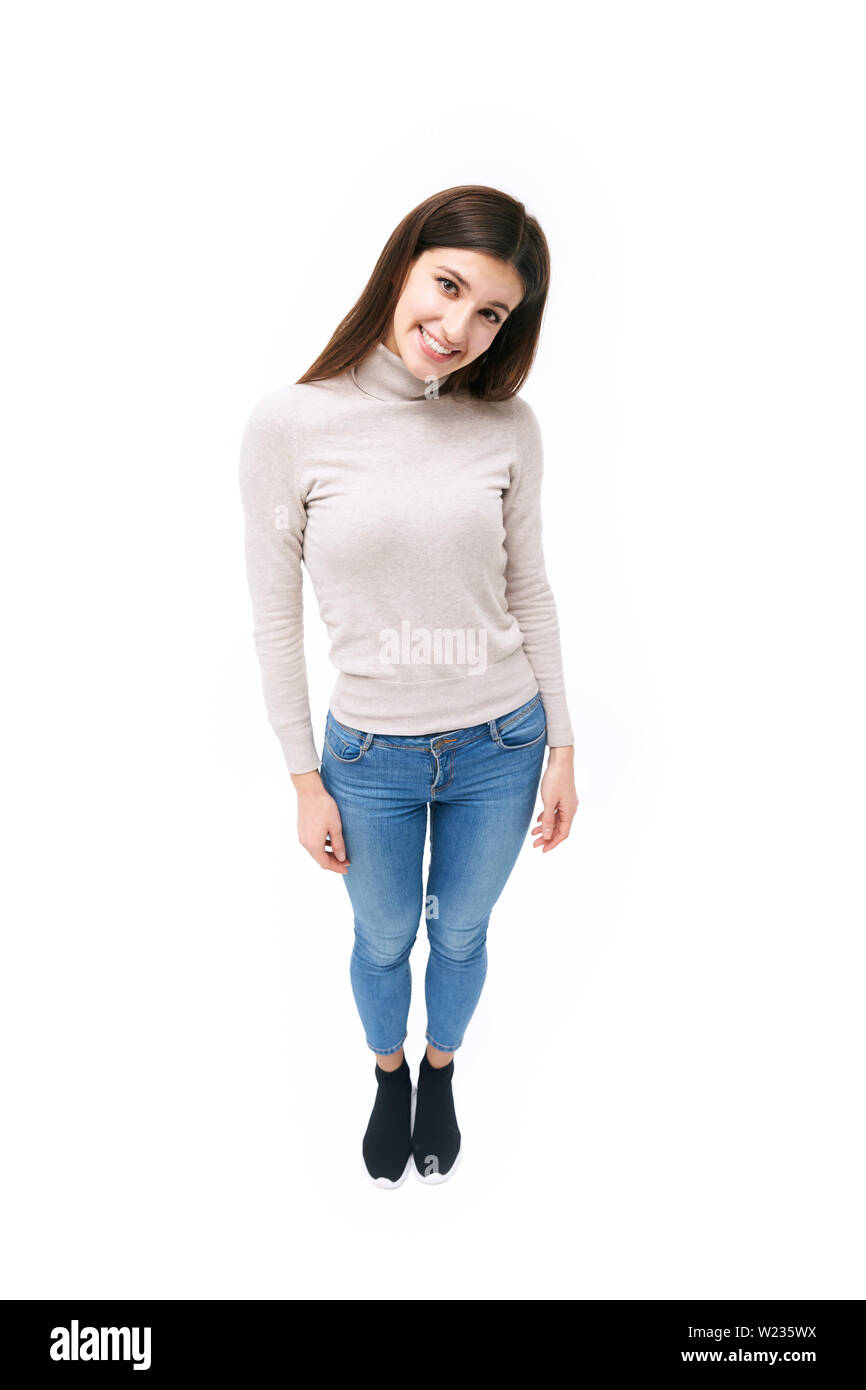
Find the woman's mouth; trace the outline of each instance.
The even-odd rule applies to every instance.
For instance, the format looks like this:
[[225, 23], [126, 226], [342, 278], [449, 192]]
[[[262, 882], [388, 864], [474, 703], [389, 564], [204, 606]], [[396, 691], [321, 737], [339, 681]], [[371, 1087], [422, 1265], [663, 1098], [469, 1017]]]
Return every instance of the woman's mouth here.
[[427, 356], [439, 361], [446, 361], [458, 354], [454, 349], [445, 349], [419, 324], [419, 338], [422, 348]]

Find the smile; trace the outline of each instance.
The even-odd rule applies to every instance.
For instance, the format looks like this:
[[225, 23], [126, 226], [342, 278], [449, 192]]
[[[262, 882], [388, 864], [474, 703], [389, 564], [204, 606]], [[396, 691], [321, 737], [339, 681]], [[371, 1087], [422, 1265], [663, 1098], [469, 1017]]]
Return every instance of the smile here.
[[428, 348], [439, 356], [444, 357], [449, 357], [455, 354], [457, 350], [453, 349], [446, 349], [421, 326], [419, 325], [421, 336]]

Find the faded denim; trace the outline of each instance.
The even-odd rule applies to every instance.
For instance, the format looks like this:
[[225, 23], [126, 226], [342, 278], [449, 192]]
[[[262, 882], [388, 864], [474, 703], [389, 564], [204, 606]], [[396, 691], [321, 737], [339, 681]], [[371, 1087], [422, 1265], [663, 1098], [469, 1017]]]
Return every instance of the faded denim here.
[[[478, 1002], [487, 972], [487, 932], [490, 916], [529, 833], [539, 787], [546, 744], [546, 716], [540, 693], [504, 716], [467, 728], [418, 736], [382, 735], [343, 726], [328, 709], [321, 769], [322, 782], [338, 804], [350, 866], [344, 878], [354, 913], [354, 941], [350, 963], [351, 984], [369, 1048], [382, 1056], [398, 1051], [406, 1037], [411, 991], [410, 953], [423, 916], [430, 946], [425, 982], [428, 1042], [443, 1052], [456, 1052]], [[426, 886], [421, 881], [430, 807], [430, 861]]]

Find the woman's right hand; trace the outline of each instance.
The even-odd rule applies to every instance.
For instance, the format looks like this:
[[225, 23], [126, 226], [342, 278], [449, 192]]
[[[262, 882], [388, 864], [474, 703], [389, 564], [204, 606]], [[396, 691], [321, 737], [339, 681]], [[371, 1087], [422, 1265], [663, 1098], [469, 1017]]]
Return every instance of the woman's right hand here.
[[337, 803], [325, 788], [318, 770], [291, 776], [298, 794], [298, 839], [303, 846], [323, 869], [343, 874], [347, 873], [350, 862], [346, 855], [341, 819]]

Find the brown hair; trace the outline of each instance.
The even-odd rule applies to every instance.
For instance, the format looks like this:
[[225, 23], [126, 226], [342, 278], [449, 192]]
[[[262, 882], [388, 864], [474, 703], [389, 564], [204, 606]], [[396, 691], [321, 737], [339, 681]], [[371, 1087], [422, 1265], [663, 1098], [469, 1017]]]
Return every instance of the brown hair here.
[[519, 391], [529, 373], [537, 347], [550, 278], [549, 247], [540, 226], [520, 201], [492, 187], [462, 184], [429, 197], [406, 216], [392, 232], [359, 299], [336, 328], [328, 344], [296, 384], [330, 379], [356, 365], [385, 338], [411, 267], [420, 254], [435, 247], [470, 249], [487, 253], [512, 266], [523, 281], [525, 296], [499, 329], [488, 350], [466, 366], [452, 372], [442, 384], [441, 393], [465, 390], [475, 397], [492, 401], [507, 400]]

